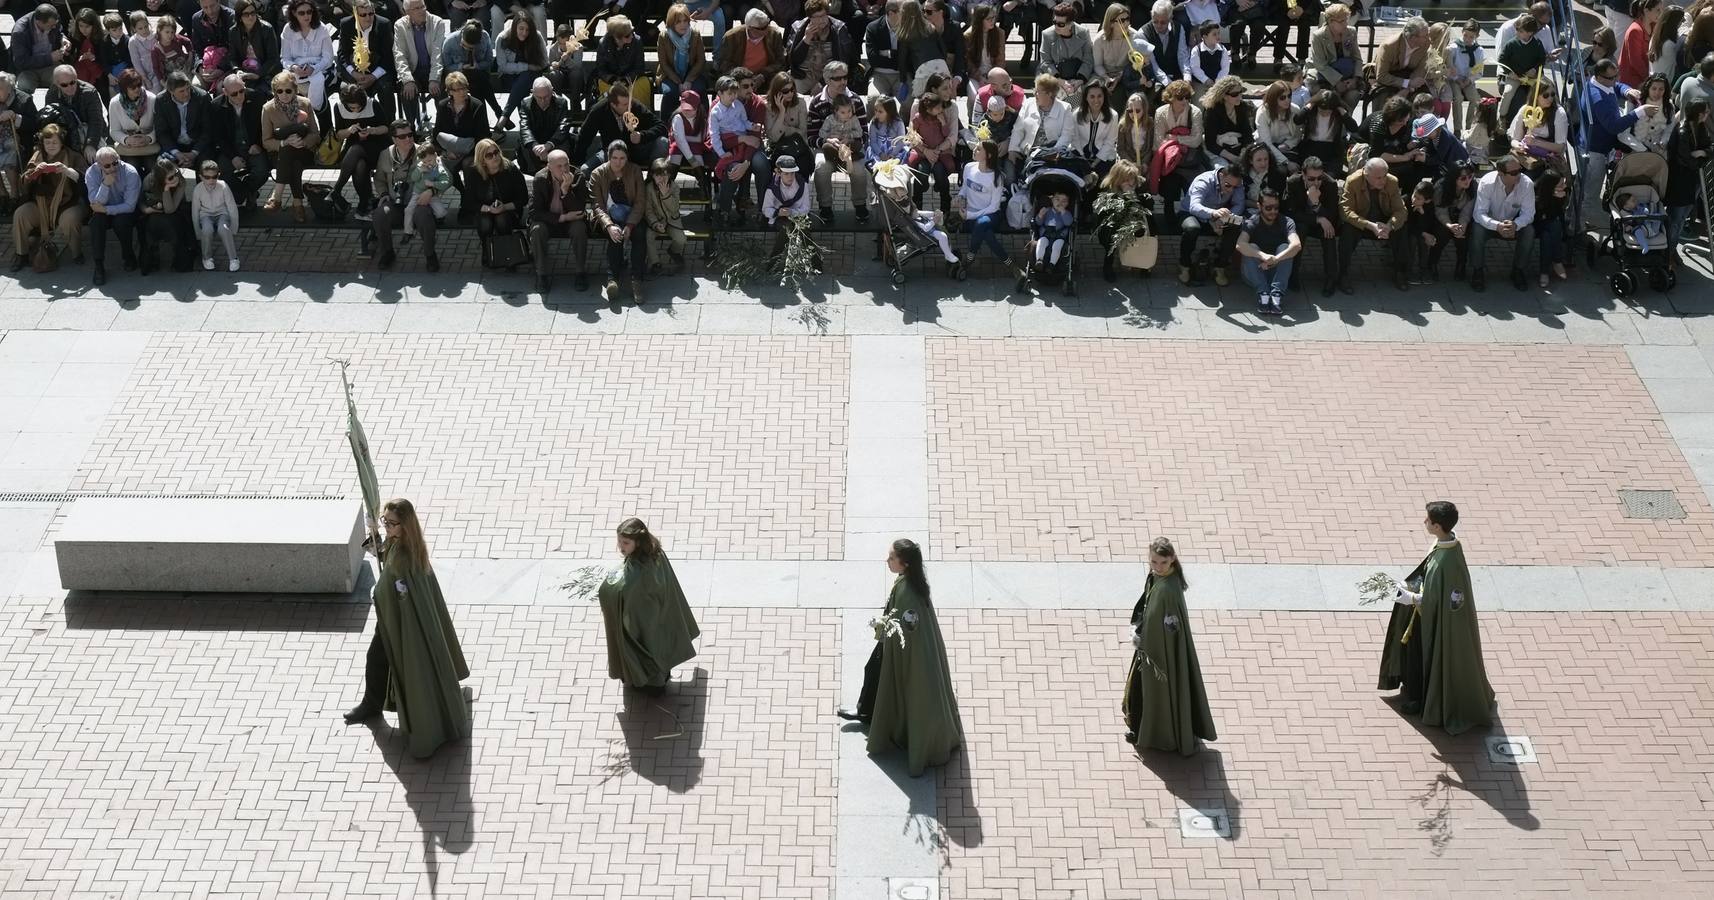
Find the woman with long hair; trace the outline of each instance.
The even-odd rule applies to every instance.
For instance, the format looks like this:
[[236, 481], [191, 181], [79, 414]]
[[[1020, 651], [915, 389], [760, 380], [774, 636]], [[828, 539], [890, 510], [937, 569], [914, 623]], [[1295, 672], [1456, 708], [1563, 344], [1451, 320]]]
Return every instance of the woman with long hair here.
[[1141, 171], [1147, 170], [1152, 149], [1152, 118], [1147, 94], [1139, 91], [1128, 96], [1119, 120], [1116, 141], [1116, 158], [1130, 162]]
[[[465, 179], [465, 189], [460, 201], [477, 205], [476, 226], [485, 264], [492, 265], [492, 242], [495, 237], [509, 233], [521, 227], [524, 213], [529, 204], [529, 192], [521, 170], [503, 154], [498, 143], [489, 137], [476, 143], [471, 170]], [[641, 196], [632, 200], [641, 203]]]
[[[1701, 182], [1700, 173], [1714, 155], [1714, 124], [1711, 120], [1711, 106], [1708, 100], [1697, 97], [1684, 107], [1667, 140], [1668, 180], [1663, 200], [1668, 212], [1667, 232], [1670, 246], [1675, 251], [1682, 238], [1687, 223], [1698, 202]], [[1676, 266], [1676, 251], [1669, 255], [1669, 261]]]
[[963, 207], [963, 215], [968, 225], [970, 241], [966, 262], [973, 261], [982, 248], [987, 247], [1002, 264], [1010, 266], [1010, 257], [995, 233], [996, 224], [1003, 222], [1003, 208], [1005, 192], [998, 169], [1001, 154], [998, 146], [992, 139], [978, 142], [973, 152], [974, 160], [963, 167], [958, 195]]
[[1567, 239], [1569, 228], [1568, 216], [1570, 179], [1567, 175], [1555, 170], [1547, 170], [1535, 182], [1536, 204], [1536, 216], [1535, 221], [1540, 259], [1538, 274], [1540, 288], [1547, 288], [1553, 278], [1564, 280], [1569, 277], [1566, 264], [1571, 261], [1571, 246]]
[[[1142, 189], [1142, 173], [1137, 164], [1128, 158], [1121, 158], [1115, 161], [1100, 184], [1100, 193], [1138, 196]], [[1116, 282], [1118, 277], [1119, 254], [1125, 248], [1114, 245], [1117, 237], [1116, 223], [1103, 220], [1098, 223], [1096, 231], [1097, 238], [1103, 248], [1103, 279], [1110, 283]], [[1150, 274], [1150, 269], [1138, 269], [1144, 278]]]
[[1163, 197], [1169, 205], [1176, 202], [1193, 178], [1206, 168], [1203, 150], [1205, 142], [1203, 110], [1192, 101], [1192, 88], [1188, 82], [1179, 80], [1169, 83], [1162, 93], [1162, 103], [1154, 113], [1152, 138], [1153, 156], [1147, 169], [1150, 191]]
[[1283, 81], [1274, 81], [1266, 90], [1256, 117], [1257, 139], [1268, 148], [1276, 164], [1289, 172], [1295, 172], [1297, 168], [1298, 146], [1303, 138], [1303, 130], [1298, 121], [1297, 110], [1292, 106], [1290, 85]]
[[932, 73], [949, 74], [950, 70], [945, 58], [946, 54], [939, 29], [928, 21], [918, 0], [904, 0], [900, 9], [899, 25], [895, 35], [901, 84], [911, 84], [910, 98], [919, 98], [925, 93], [927, 79]]
[[380, 156], [390, 145], [390, 131], [394, 116], [394, 101], [392, 92], [381, 92], [374, 97], [354, 83], [348, 83], [339, 88], [340, 100], [336, 107], [335, 134], [344, 142], [339, 170], [332, 192], [332, 196], [339, 196], [347, 182], [354, 184], [358, 198], [358, 214], [368, 215], [375, 205], [371, 175], [377, 167]]
[[[1094, 78], [1102, 83], [1108, 96], [1115, 102], [1121, 97], [1127, 97], [1145, 86], [1145, 73], [1152, 74], [1154, 68], [1145, 62], [1143, 72], [1132, 64], [1132, 52], [1138, 52], [1134, 43], [1129, 7], [1121, 3], [1110, 3], [1104, 13], [1099, 31], [1092, 41], [1092, 51], [1094, 55]], [[1147, 41], [1140, 41], [1142, 47], [1148, 47]], [[1153, 84], [1152, 76], [1146, 83]]]
[[270, 84], [274, 76], [283, 70], [280, 38], [273, 25], [261, 17], [261, 4], [256, 0], [237, 0], [232, 5], [235, 23], [229, 32], [227, 62], [233, 72], [240, 74], [251, 87], [262, 84]]
[[1134, 652], [1121, 705], [1127, 727], [1126, 740], [1139, 749], [1173, 750], [1185, 757], [1195, 754], [1198, 738], [1209, 742], [1217, 739], [1185, 606], [1184, 593], [1188, 584], [1173, 544], [1165, 538], [1157, 538], [1150, 544], [1149, 575], [1131, 617]]
[[1074, 115], [1071, 127], [1073, 134], [1071, 145], [1074, 150], [1091, 162], [1093, 175], [1091, 183], [1104, 177], [1116, 159], [1119, 117], [1109, 106], [1107, 88], [1099, 81], [1092, 80], [1085, 83], [1078, 108]]
[[280, 45], [279, 53], [281, 64], [298, 82], [300, 94], [308, 98], [311, 106], [318, 111], [324, 109], [327, 73], [335, 61], [335, 51], [331, 35], [320, 19], [319, 9], [314, 0], [294, 0], [289, 9], [289, 18], [279, 33]]
[[1478, 166], [1472, 160], [1460, 164], [1441, 178], [1436, 185], [1433, 201], [1433, 209], [1438, 227], [1430, 230], [1437, 238], [1435, 244], [1428, 249], [1425, 268], [1431, 279], [1437, 279], [1439, 261], [1447, 245], [1451, 244], [1455, 251], [1455, 278], [1462, 281], [1466, 276], [1468, 244], [1476, 200]]
[[699, 628], [661, 543], [640, 519], [633, 517], [623, 520], [616, 529], [617, 547], [624, 561], [609, 571], [597, 591], [606, 637], [609, 677], [623, 681], [625, 687], [656, 695], [663, 693], [671, 679], [671, 669], [695, 657], [694, 641], [699, 635]]
[[1344, 172], [1347, 150], [1358, 127], [1350, 118], [1338, 94], [1330, 90], [1322, 90], [1315, 93], [1297, 117], [1302, 138], [1298, 146], [1302, 158], [1314, 156], [1323, 161], [1329, 171], [1338, 174]]
[[414, 758], [428, 758], [443, 744], [469, 737], [471, 730], [469, 711], [459, 682], [469, 677], [469, 670], [431, 563], [420, 522], [411, 501], [395, 497], [381, 507], [381, 523], [385, 528], [384, 540], [371, 521], [369, 541], [364, 542], [381, 564], [373, 594], [377, 631], [368, 651], [363, 701], [344, 715], [347, 725], [373, 719], [385, 709], [398, 711], [399, 727]]
[[964, 34], [966, 70], [958, 74], [969, 87], [970, 95], [975, 98], [977, 90], [986, 82], [988, 72], [997, 67], [1005, 67], [1005, 35], [999, 24], [998, 9], [995, 5], [985, 4], [972, 7], [969, 12], [969, 23]]
[[867, 751], [872, 755], [898, 749], [906, 751], [909, 774], [919, 777], [928, 767], [943, 765], [962, 744], [963, 733], [943, 640], [924, 567], [921, 548], [911, 539], [894, 540], [885, 562], [896, 578], [881, 616], [874, 621], [877, 644], [866, 666], [862, 690], [855, 711], [839, 710], [839, 717], [868, 724]]
[[670, 116], [675, 108], [680, 106], [680, 94], [684, 91], [694, 91], [699, 98], [706, 93], [709, 83], [707, 73], [707, 54], [702, 37], [692, 26], [692, 15], [685, 3], [674, 3], [667, 11], [656, 47], [657, 59], [656, 79], [661, 95], [662, 116]]
[[547, 71], [547, 52], [545, 40], [537, 30], [536, 22], [528, 12], [517, 12], [509, 19], [496, 45], [496, 63], [501, 80], [509, 83], [509, 95], [497, 127], [506, 131], [514, 127], [512, 115], [530, 93], [534, 80]]
[[1649, 70], [1651, 74], [1665, 77], [1670, 83], [1676, 80], [1679, 71], [1680, 49], [1682, 45], [1681, 31], [1687, 21], [1684, 8], [1672, 5], [1663, 13], [1650, 38], [1649, 49]]
[[916, 112], [911, 122], [911, 130], [916, 137], [911, 146], [909, 164], [916, 173], [913, 201], [920, 209], [929, 181], [933, 181], [941, 202], [940, 208], [943, 212], [950, 211], [950, 177], [956, 165], [955, 150], [956, 132], [947, 128], [943, 111], [945, 102], [937, 92], [925, 92], [916, 103]]
[[1201, 97], [1208, 161], [1211, 166], [1239, 163], [1241, 150], [1255, 140], [1255, 112], [1253, 107], [1245, 101], [1246, 85], [1239, 76], [1229, 75], [1215, 81]]
[[1654, 33], [1661, 20], [1664, 9], [1664, 0], [1633, 0], [1631, 5], [1632, 21], [1622, 37], [1618, 55], [1620, 71], [1620, 82], [1629, 85], [1639, 84], [1650, 72], [1649, 52]]
[[1649, 75], [1637, 89], [1642, 99], [1641, 103], [1631, 106], [1636, 119], [1631, 128], [1619, 135], [1619, 140], [1628, 147], [1639, 152], [1665, 153], [1666, 140], [1673, 123], [1673, 99], [1667, 78], [1661, 74]]

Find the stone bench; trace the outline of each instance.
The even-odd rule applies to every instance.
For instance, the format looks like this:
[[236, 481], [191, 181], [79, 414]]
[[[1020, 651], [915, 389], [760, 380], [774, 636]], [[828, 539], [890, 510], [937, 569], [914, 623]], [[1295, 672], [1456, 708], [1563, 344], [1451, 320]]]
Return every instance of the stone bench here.
[[286, 594], [350, 593], [363, 563], [361, 503], [347, 500], [134, 498], [97, 498], [76, 500], [54, 543], [62, 588], [72, 590], [194, 593], [198, 592]]

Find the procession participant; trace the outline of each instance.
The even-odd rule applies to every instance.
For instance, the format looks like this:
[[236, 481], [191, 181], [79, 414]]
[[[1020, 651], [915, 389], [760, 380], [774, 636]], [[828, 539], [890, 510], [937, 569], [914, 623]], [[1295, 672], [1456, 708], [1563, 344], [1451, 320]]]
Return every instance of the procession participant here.
[[598, 597], [605, 629], [609, 676], [650, 695], [661, 695], [670, 681], [672, 668], [695, 657], [693, 642], [701, 633], [672, 567], [658, 540], [639, 518], [626, 518], [617, 528], [617, 547], [625, 559], [608, 574], [598, 589]]
[[1216, 731], [1211, 715], [1182, 593], [1188, 585], [1171, 541], [1157, 537], [1150, 545], [1150, 573], [1131, 619], [1134, 651], [1121, 707], [1127, 726], [1126, 740], [1140, 749], [1174, 750], [1185, 757], [1197, 751], [1196, 739], [1216, 741]]

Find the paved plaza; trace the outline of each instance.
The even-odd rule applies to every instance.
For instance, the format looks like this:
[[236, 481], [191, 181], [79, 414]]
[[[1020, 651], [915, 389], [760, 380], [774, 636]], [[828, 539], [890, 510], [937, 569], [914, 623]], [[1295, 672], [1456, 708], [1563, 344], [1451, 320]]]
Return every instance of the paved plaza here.
[[[797, 295], [682, 278], [653, 282], [650, 304], [617, 309], [560, 285], [544, 299], [522, 277], [321, 272], [311, 257], [300, 271], [116, 279], [95, 291], [28, 274], [0, 283], [0, 893], [7, 897], [497, 897], [1135, 900], [1150, 897], [1714, 897], [1714, 298], [1706, 271], [1628, 307], [1586, 276], [1544, 292], [1366, 291], [1259, 320], [1242, 291], [1131, 279], [1068, 298], [1011, 294], [1005, 281], [920, 278], [895, 288], [873, 264]], [[71, 593], [60, 587], [53, 541], [82, 498], [123, 494], [358, 498], [335, 359], [347, 359], [384, 492], [416, 501], [470, 669], [473, 736], [422, 762], [408, 755], [394, 719], [347, 728], [374, 623], [366, 578], [349, 597]], [[1403, 575], [1425, 552], [1421, 504], [1436, 497], [1459, 503], [1499, 717], [1492, 727], [1451, 738], [1402, 715], [1373, 688], [1386, 611], [1359, 605], [1355, 583], [1378, 569]], [[889, 580], [881, 559], [893, 536], [923, 541], [967, 740], [950, 764], [914, 780], [832, 713], [854, 697]], [[1134, 751], [1119, 712], [1129, 624], [1152, 536], [1171, 536], [1183, 555], [1194, 632], [1219, 738], [1190, 759]], [[637, 514], [661, 535], [703, 629], [697, 655], [662, 698], [627, 693], [607, 677], [600, 610], [563, 586], [614, 553], [612, 527]]]

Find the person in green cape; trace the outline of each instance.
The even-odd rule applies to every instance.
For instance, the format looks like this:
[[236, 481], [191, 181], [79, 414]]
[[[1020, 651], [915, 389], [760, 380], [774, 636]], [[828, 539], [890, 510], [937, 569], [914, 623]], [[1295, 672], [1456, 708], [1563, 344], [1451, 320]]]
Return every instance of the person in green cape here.
[[839, 717], [868, 724], [867, 752], [873, 755], [901, 748], [906, 751], [910, 775], [919, 777], [927, 767], [943, 765], [962, 744], [963, 733], [943, 639], [931, 599], [920, 547], [909, 539], [894, 541], [886, 561], [889, 570], [897, 576], [882, 615], [874, 621], [877, 644], [866, 667], [856, 710], [838, 710]]
[[651, 695], [662, 694], [670, 680], [672, 668], [695, 657], [693, 642], [701, 633], [671, 565], [658, 540], [641, 520], [634, 517], [625, 519], [617, 528], [617, 546], [625, 560], [610, 572], [599, 588], [598, 597], [605, 628], [610, 677]]
[[1425, 725], [1437, 726], [1454, 735], [1491, 722], [1495, 696], [1486, 676], [1470, 573], [1461, 544], [1453, 532], [1460, 516], [1454, 504], [1446, 500], [1427, 503], [1424, 529], [1436, 539], [1432, 549], [1399, 589], [1382, 649], [1378, 690], [1400, 689], [1400, 709], [1409, 714], [1421, 713]]
[[419, 520], [410, 501], [398, 497], [383, 504], [381, 516], [386, 530], [385, 542], [371, 529], [368, 545], [381, 564], [373, 594], [377, 625], [367, 656], [364, 699], [344, 716], [348, 725], [376, 718], [383, 709], [396, 711], [409, 751], [417, 758], [430, 757], [442, 744], [470, 737], [470, 714], [459, 682], [469, 677], [469, 670], [430, 561]]
[[1210, 742], [1217, 739], [1183, 598], [1187, 582], [1171, 541], [1158, 537], [1150, 544], [1150, 572], [1131, 618], [1133, 653], [1121, 707], [1127, 727], [1126, 741], [1138, 747], [1175, 751], [1187, 757], [1197, 751], [1197, 737]]

